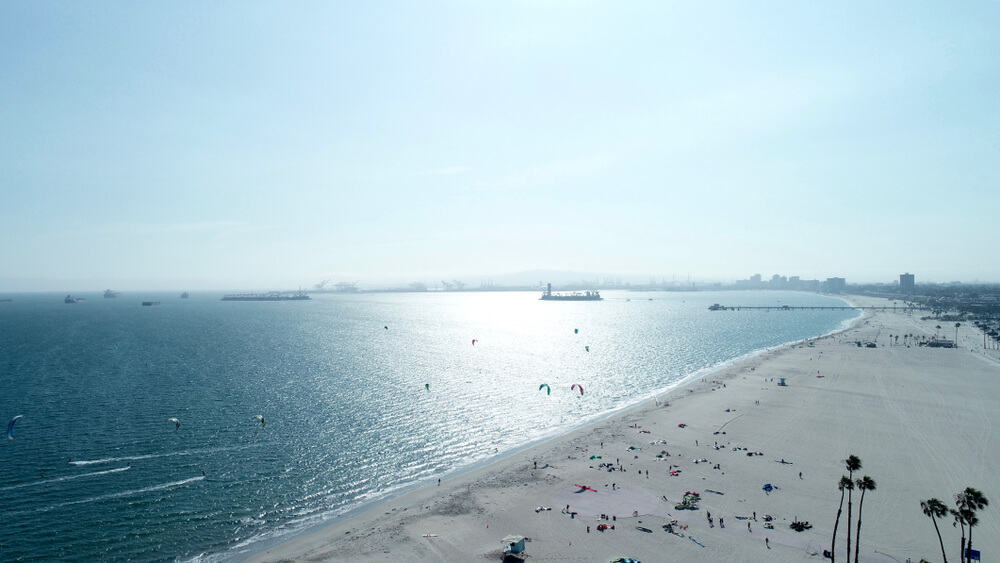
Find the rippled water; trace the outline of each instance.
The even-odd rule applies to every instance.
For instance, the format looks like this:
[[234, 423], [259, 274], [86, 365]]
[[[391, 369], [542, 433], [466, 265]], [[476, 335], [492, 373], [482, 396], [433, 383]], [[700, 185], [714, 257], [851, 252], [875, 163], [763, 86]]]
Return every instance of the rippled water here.
[[[15, 440], [0, 443], [0, 512], [8, 516], [0, 532], [0, 560], [35, 558], [71, 560], [226, 558], [332, 517], [425, 479], [434, 478], [630, 404], [699, 370], [760, 349], [832, 331], [855, 314], [849, 311], [707, 312], [710, 303], [738, 304], [837, 305], [840, 301], [815, 295], [777, 292], [677, 293], [608, 292], [604, 302], [553, 303], [537, 301], [537, 293], [476, 293], [320, 295], [307, 302], [221, 302], [218, 295], [128, 295], [67, 305], [56, 295], [22, 295], [0, 306], [0, 420], [24, 414], [14, 429]], [[160, 299], [160, 307], [140, 307], [142, 299]], [[579, 382], [587, 392], [582, 397], [569, 387]], [[540, 383], [551, 384], [551, 396], [537, 390]], [[262, 429], [254, 416], [263, 415], [268, 423]], [[182, 421], [176, 432], [170, 416]]]

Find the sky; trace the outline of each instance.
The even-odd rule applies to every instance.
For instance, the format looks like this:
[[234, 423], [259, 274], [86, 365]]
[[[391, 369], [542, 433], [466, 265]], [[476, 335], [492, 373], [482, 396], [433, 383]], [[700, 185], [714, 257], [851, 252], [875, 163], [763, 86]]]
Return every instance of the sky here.
[[309, 286], [324, 279], [372, 284], [490, 276], [539, 269], [726, 281], [758, 273], [890, 282], [907, 270], [921, 281], [999, 281], [997, 210], [1000, 206], [1000, 4], [993, 2], [341, 2], [43, 2], [0, 3], [0, 290], [167, 289], [259, 289]]

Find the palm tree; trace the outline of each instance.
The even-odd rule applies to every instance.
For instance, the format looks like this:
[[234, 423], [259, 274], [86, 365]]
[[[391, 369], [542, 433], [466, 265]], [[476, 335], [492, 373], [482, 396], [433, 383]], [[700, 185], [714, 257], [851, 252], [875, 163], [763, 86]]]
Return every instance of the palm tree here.
[[838, 487], [842, 494], [841, 495], [840, 503], [834, 525], [830, 553], [831, 551], [831, 563], [834, 563], [835, 557], [836, 536], [843, 505], [844, 497], [846, 490], [853, 488], [853, 482], [846, 476], [842, 476], [838, 483]]
[[861, 532], [862, 518], [863, 502], [866, 490], [876, 490], [876, 483], [873, 479], [866, 475], [859, 479], [855, 483], [857, 487], [861, 492], [861, 496], [859, 502], [859, 511], [857, 525], [857, 532], [855, 540], [855, 563], [858, 563], [859, 559], [860, 538]]
[[936, 498], [932, 498], [925, 501], [921, 501], [920, 505], [922, 510], [925, 515], [931, 518], [939, 539], [939, 543], [942, 552], [943, 562], [947, 563], [947, 559], [945, 553], [943, 543], [938, 526], [935, 519], [941, 517], [948, 515], [948, 509], [946, 505]]
[[852, 502], [853, 480], [853, 472], [862, 468], [861, 460], [856, 456], [851, 454], [844, 462], [849, 473], [849, 480], [852, 481], [852, 486], [848, 488], [848, 506], [847, 545], [847, 552], [848, 562], [850, 561], [851, 545], [851, 529], [850, 525], [852, 516]]
[[[961, 527], [961, 540], [960, 561], [965, 562], [965, 525], [967, 521], [967, 517], [969, 514], [968, 510], [961, 508], [951, 509], [949, 510], [954, 519], [953, 523], [953, 527], [957, 525]], [[959, 502], [960, 492], [956, 497], [956, 502]]]
[[[972, 529], [978, 522], [975, 512], [984, 508], [989, 504], [988, 499], [978, 490], [972, 487], [968, 487], [960, 494], [963, 500], [964, 508], [970, 512], [967, 522], [969, 529], [969, 533], [967, 549], [971, 550], [972, 546]], [[970, 556], [969, 561], [972, 561]]]
[[966, 521], [969, 531], [969, 536], [964, 553], [965, 554], [967, 563], [971, 563], [971, 553], [972, 547], [971, 538], [972, 528], [979, 522], [973, 510], [966, 509]]

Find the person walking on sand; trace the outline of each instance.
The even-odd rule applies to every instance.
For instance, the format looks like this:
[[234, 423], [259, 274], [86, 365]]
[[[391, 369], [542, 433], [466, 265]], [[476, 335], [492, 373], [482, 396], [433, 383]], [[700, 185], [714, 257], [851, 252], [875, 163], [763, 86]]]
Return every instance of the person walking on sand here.
[[751, 525], [749, 521], [747, 523], [748, 533], [752, 533]]
[[765, 537], [765, 545], [767, 549], [771, 549], [769, 545], [769, 538]]
[[798, 475], [799, 475], [800, 480], [804, 479], [803, 478], [801, 470]]
[[724, 528], [724, 521], [723, 517], [721, 517], [719, 518], [720, 524], [720, 528]]

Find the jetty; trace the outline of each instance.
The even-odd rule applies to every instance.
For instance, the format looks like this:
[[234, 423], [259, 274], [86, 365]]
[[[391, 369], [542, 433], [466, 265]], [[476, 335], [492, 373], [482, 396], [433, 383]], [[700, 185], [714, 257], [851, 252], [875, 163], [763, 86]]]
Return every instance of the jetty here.
[[731, 305], [722, 305], [715, 303], [707, 309], [713, 311], [721, 311], [762, 310], [766, 311], [823, 310], [856, 310], [879, 311], [909, 312], [923, 310], [932, 310], [927, 307], [905, 305], [907, 306], [890, 305], [880, 306], [852, 306], [848, 305], [838, 306], [801, 306], [779, 305], [761, 306]]

